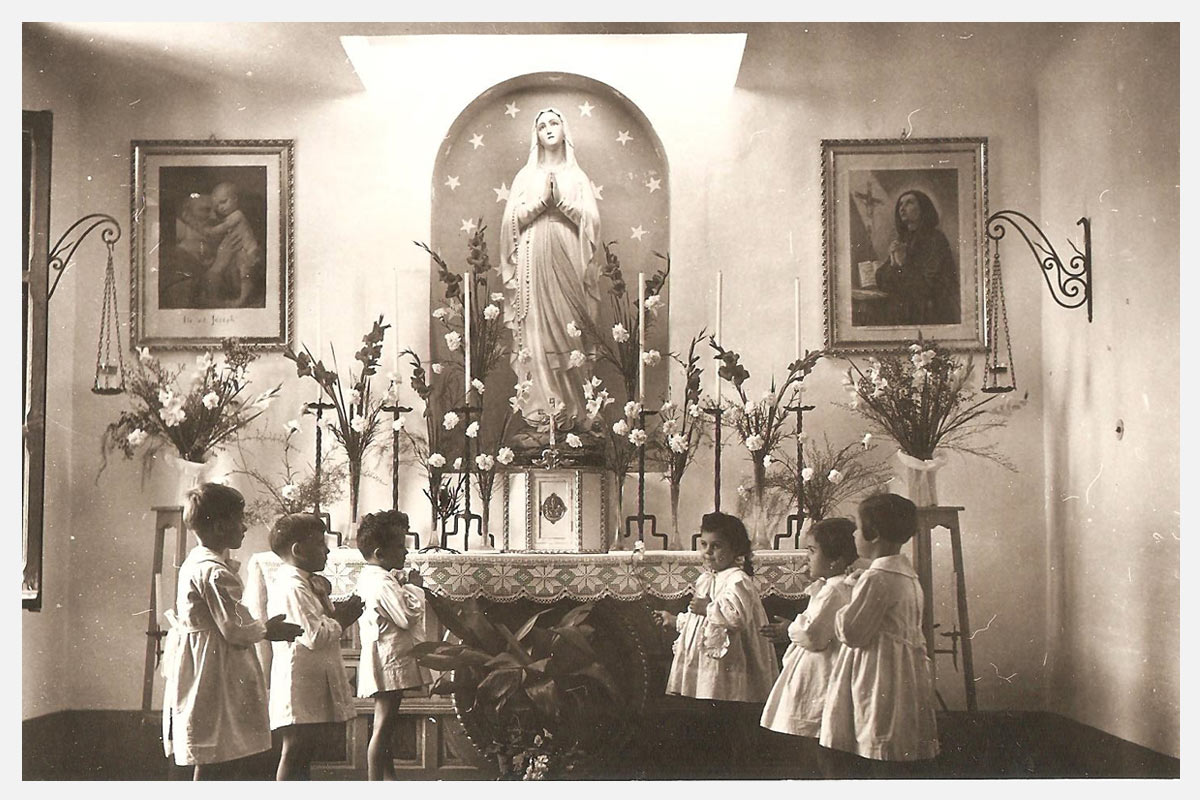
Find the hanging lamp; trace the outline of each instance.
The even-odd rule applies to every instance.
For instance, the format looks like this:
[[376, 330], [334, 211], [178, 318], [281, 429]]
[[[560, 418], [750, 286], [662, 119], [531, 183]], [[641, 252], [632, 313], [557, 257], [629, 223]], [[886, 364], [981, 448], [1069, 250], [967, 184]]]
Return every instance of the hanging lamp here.
[[1012, 362], [1011, 340], [1004, 296], [999, 248], [994, 251], [988, 282], [987, 307], [987, 353], [983, 381], [982, 392], [992, 394], [1011, 392], [1016, 388], [1015, 372]]

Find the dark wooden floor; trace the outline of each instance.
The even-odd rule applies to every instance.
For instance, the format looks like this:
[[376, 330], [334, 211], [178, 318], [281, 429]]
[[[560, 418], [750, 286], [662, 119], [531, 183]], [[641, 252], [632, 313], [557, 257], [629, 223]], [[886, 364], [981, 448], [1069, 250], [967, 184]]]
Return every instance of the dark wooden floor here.
[[[936, 779], [1037, 778], [1179, 778], [1181, 762], [1060, 716], [1046, 713], [992, 712], [949, 712], [938, 717], [942, 755], [909, 777]], [[669, 714], [642, 733], [640, 746], [620, 759], [621, 766], [608, 769], [598, 778], [656, 780], [751, 778], [764, 779], [799, 779], [824, 777], [815, 749], [803, 741], [757, 729], [749, 748], [739, 754], [722, 745], [720, 737], [706, 733], [705, 718], [683, 703], [679, 713]], [[170, 768], [162, 753], [159, 727], [136, 712], [62, 712], [23, 723], [23, 777], [28, 780], [164, 780]], [[881, 777], [867, 772], [849, 777]]]

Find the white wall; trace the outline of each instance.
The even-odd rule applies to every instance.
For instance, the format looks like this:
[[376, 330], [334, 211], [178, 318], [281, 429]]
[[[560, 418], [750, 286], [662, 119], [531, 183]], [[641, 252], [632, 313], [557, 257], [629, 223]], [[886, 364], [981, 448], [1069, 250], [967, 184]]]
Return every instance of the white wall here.
[[[677, 129], [690, 123], [703, 133], [668, 156], [672, 171], [672, 345], [685, 348], [689, 336], [711, 320], [713, 274], [725, 270], [725, 339], [745, 355], [753, 391], [765, 390], [769, 371], [780, 371], [791, 357], [791, 281], [802, 276], [805, 343], [812, 348], [823, 339], [819, 143], [822, 138], [895, 138], [907, 124], [917, 137], [988, 136], [991, 208], [1015, 207], [1040, 217], [1039, 105], [1029, 68], [1058, 27], [979, 25], [827, 25], [758, 27], [751, 36], [728, 111], [721, 118], [697, 117], [688, 105], [659, 110], [650, 122]], [[35, 49], [26, 59], [26, 107], [47, 107], [64, 114], [76, 101], [88, 127], [55, 137], [55, 228], [87, 211], [106, 210], [123, 219], [128, 205], [129, 140], [140, 138], [296, 138], [296, 253], [300, 339], [314, 340], [319, 312], [323, 336], [348, 348], [358, 340], [370, 315], [392, 314], [392, 271], [400, 277], [402, 298], [413, 298], [394, 330], [402, 344], [422, 350], [427, 334], [427, 263], [408, 242], [428, 237], [430, 171], [435, 153], [413, 150], [410, 143], [437, 141], [443, 133], [391, 97], [387, 106], [364, 94], [335, 98], [198, 74], [191, 81], [167, 80], [124, 62], [116, 52], [69, 61], [73, 73], [99, 73], [69, 99], [63, 87], [75, 74], [45, 84], [31, 75], [53, 59]], [[71, 459], [64, 480], [51, 486], [47, 562], [69, 550], [69, 676], [63, 708], [134, 708], [139, 702], [147, 593], [152, 527], [133, 463], [114, 463], [95, 484], [100, 434], [122, 403], [89, 395], [98, 305], [84, 301], [68, 309], [65, 295], [53, 319], [69, 319], [70, 348], [51, 350], [51, 371], [70, 385], [71, 427], [51, 443], [50, 461]], [[986, 462], [954, 460], [939, 482], [943, 502], [962, 506], [968, 588], [976, 635], [973, 641], [982, 709], [1043, 708], [1048, 690], [1046, 491], [1044, 460], [1042, 283], [1036, 275], [1008, 266], [1008, 301], [1018, 379], [1033, 399], [1001, 435], [997, 444], [1020, 469], [1010, 474]], [[859, 421], [838, 407], [843, 362], [827, 362], [809, 380], [809, 398], [819, 406], [805, 427], [839, 440], [862, 436]], [[312, 392], [277, 355], [254, 366], [255, 382], [285, 381], [284, 394], [268, 424], [281, 425]], [[25, 616], [25, 717], [49, 710], [31, 685], [44, 666], [33, 654], [50, 633]], [[711, 500], [711, 466], [704, 459], [688, 475], [682, 507], [696, 509], [683, 528], [693, 527]], [[99, 268], [74, 275], [77, 297], [98, 298], [103, 280]], [[725, 485], [732, 487], [748, 467], [737, 450], [729, 452]], [[400, 502], [424, 514], [416, 475]], [[386, 487], [367, 485], [362, 507], [386, 503]], [[127, 236], [118, 249], [118, 283], [127, 286]], [[651, 510], [666, 517], [665, 491], [651, 485]], [[1070, 100], [1078, 113], [1087, 113], [1091, 98], [1081, 94]], [[955, 704], [957, 676], [950, 672], [943, 692]], [[246, 552], [265, 547], [261, 531], [247, 541]]]
[[[1053, 707], [1086, 723], [1163, 752], [1179, 756], [1180, 517], [1179, 468], [1179, 42], [1177, 25], [1083, 25], [1067, 39], [1039, 82], [1042, 209], [1053, 241], [1076, 238], [1075, 219], [1091, 217], [1096, 288], [1094, 322], [1046, 303], [1043, 314], [1046, 385], [1046, 440], [1052, 595], [1048, 610], [1048, 636], [1057, 643]], [[1118, 419], [1124, 421], [1124, 438], [1114, 435]]]

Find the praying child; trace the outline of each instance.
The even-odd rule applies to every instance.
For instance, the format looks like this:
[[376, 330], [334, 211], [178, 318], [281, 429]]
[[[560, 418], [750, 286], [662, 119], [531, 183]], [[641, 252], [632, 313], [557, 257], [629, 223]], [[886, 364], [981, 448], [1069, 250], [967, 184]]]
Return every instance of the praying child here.
[[165, 753], [179, 765], [194, 765], [194, 780], [246, 778], [247, 757], [271, 749], [265, 681], [253, 645], [263, 639], [285, 642], [296, 638], [302, 629], [285, 621], [283, 612], [263, 622], [255, 619], [242, 602], [243, 587], [228, 552], [241, 546], [245, 533], [243, 496], [235, 489], [215, 483], [205, 483], [188, 491], [183, 522], [201, 543], [189, 553], [180, 568], [175, 609], [166, 613], [171, 624], [163, 659], [165, 690], [163, 711]]
[[879, 494], [866, 498], [859, 506], [859, 553], [874, 560], [855, 582], [850, 602], [835, 614], [836, 637], [844, 644], [833, 665], [819, 739], [821, 746], [879, 762], [911, 762], [935, 758], [939, 751], [931, 670], [921, 627], [923, 596], [915, 570], [900, 548], [917, 532], [916, 508], [912, 502], [895, 494]]
[[812, 598], [806, 609], [792, 621], [782, 620], [763, 627], [762, 632], [767, 638], [790, 640], [779, 676], [767, 700], [761, 720], [762, 727], [781, 733], [810, 738], [814, 756], [833, 663], [841, 647], [835, 635], [835, 615], [851, 600], [851, 589], [844, 574], [858, 557], [854, 540], [855, 522], [844, 518], [831, 518], [815, 522], [806, 536], [810, 575], [815, 580], [804, 590]]
[[429, 670], [417, 664], [412, 654], [414, 645], [425, 640], [425, 602], [420, 571], [414, 569], [399, 578], [396, 573], [404, 567], [407, 554], [406, 539], [409, 528], [409, 517], [396, 509], [365, 515], [359, 528], [357, 544], [366, 562], [358, 578], [357, 593], [363, 600], [366, 609], [360, 621], [361, 655], [358, 676], [358, 697], [374, 699], [374, 721], [367, 754], [369, 780], [395, 780], [391, 746], [402, 697], [407, 693], [421, 692], [431, 679]]
[[276, 643], [273, 651], [270, 688], [270, 722], [272, 730], [280, 730], [282, 747], [276, 780], [306, 779], [322, 723], [343, 723], [355, 715], [349, 680], [342, 662], [340, 641], [343, 631], [355, 622], [363, 611], [363, 602], [356, 596], [337, 602], [330, 601], [330, 582], [316, 573], [325, 568], [329, 550], [325, 538], [325, 525], [319, 516], [307, 513], [294, 513], [278, 518], [270, 534], [270, 547], [283, 561], [268, 589], [268, 613], [285, 613], [302, 627], [303, 633], [292, 643]]

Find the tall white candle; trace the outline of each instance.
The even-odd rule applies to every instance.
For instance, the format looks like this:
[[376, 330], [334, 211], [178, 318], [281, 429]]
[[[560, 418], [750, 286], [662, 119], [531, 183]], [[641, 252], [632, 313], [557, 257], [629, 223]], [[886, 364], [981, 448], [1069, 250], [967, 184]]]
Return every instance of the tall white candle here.
[[638, 292], [639, 302], [638, 306], [639, 340], [638, 373], [638, 402], [645, 403], [645, 363], [644, 356], [646, 352], [646, 324], [645, 309], [646, 289], [644, 272], [638, 272]]
[[[723, 276], [721, 271], [717, 271], [716, 281], [715, 320], [715, 338], [718, 344], [722, 344], [722, 304]], [[714, 366], [714, 388], [713, 392], [715, 400], [719, 402], [721, 398], [721, 378], [716, 364]]]
[[795, 333], [794, 335], [795, 351], [795, 357], [797, 361], [802, 357], [801, 344], [800, 283], [800, 278], [796, 276], [794, 284]]
[[471, 293], [471, 275], [469, 271], [464, 274], [463, 310], [464, 316], [464, 403], [469, 404], [472, 387], [471, 360], [471, 322], [472, 316]]

